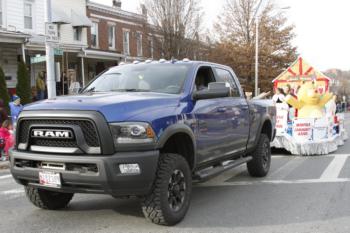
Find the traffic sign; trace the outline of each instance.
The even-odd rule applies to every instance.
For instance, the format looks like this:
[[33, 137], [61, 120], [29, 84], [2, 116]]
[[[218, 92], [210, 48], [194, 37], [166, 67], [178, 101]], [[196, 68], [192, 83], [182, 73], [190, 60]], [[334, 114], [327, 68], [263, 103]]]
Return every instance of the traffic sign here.
[[31, 60], [31, 64], [39, 63], [47, 61], [46, 60], [46, 56], [45, 55], [43, 56], [39, 56], [31, 57], [30, 62]]
[[59, 48], [54, 48], [54, 55], [61, 56], [63, 56], [63, 50]]
[[45, 28], [46, 42], [54, 43], [58, 43], [59, 41], [58, 32], [58, 28], [57, 24], [50, 23], [46, 23]]

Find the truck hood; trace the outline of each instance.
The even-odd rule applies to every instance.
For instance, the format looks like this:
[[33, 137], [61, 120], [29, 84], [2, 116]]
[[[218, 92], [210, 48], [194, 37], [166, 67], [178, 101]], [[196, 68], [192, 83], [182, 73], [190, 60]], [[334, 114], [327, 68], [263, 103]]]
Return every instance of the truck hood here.
[[79, 95], [58, 97], [54, 99], [39, 101], [25, 106], [23, 111], [52, 110], [52, 111], [59, 110], [72, 110], [95, 111], [102, 113], [108, 122], [113, 122], [124, 121], [139, 114], [156, 110], [160, 108], [169, 108], [178, 106], [180, 98], [178, 95], [174, 95], [158, 93], [132, 92], [117, 92], [113, 93], [99, 93], [83, 94]]

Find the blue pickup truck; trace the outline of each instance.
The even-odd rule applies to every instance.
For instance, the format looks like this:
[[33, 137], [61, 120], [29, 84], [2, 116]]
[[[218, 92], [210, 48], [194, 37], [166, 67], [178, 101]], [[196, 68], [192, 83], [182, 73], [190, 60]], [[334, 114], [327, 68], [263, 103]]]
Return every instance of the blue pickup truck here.
[[189, 207], [193, 182], [202, 182], [231, 168], [246, 163], [249, 173], [255, 177], [263, 177], [268, 173], [271, 160], [270, 141], [274, 139], [275, 109], [262, 101], [247, 101], [232, 68], [212, 63], [186, 60], [180, 61], [167, 61], [161, 60], [122, 65], [110, 68], [90, 82], [78, 95], [60, 97], [41, 101], [25, 106], [18, 119], [16, 131], [16, 145], [11, 154], [11, 171], [14, 178], [18, 183], [24, 185], [27, 197], [36, 207], [53, 210], [65, 208], [75, 193], [109, 194], [115, 197], [140, 197], [143, 212], [146, 218], [154, 223], [164, 225], [174, 225], [183, 219]]

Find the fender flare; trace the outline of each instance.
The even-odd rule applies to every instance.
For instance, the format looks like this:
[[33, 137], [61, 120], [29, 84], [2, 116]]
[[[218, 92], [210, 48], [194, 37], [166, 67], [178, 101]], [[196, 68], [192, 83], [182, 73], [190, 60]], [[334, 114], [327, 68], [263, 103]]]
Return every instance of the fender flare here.
[[260, 123], [259, 128], [257, 132], [258, 134], [259, 132], [259, 136], [255, 139], [254, 145], [255, 147], [258, 143], [260, 139], [260, 137], [262, 130], [263, 126], [265, 123], [266, 122], [270, 122], [271, 126], [271, 141], [274, 135], [273, 131], [274, 129], [272, 123], [271, 117], [269, 115], [265, 114], [266, 115], [263, 115], [261, 120]]
[[157, 145], [156, 144], [157, 149], [161, 149], [165, 144], [168, 140], [168, 139], [177, 133], [184, 133], [190, 137], [192, 142], [193, 149], [194, 155], [194, 167], [196, 167], [197, 158], [196, 157], [196, 140], [195, 135], [193, 131], [188, 125], [180, 123], [169, 126], [165, 129], [158, 140]]

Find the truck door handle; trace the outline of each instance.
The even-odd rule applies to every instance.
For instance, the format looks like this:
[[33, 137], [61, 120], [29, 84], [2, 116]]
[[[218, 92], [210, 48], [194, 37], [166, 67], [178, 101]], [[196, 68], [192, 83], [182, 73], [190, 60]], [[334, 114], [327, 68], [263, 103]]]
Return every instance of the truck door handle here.
[[219, 107], [217, 110], [217, 112], [226, 112], [227, 110], [227, 108], [225, 107]]

